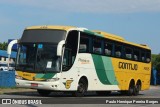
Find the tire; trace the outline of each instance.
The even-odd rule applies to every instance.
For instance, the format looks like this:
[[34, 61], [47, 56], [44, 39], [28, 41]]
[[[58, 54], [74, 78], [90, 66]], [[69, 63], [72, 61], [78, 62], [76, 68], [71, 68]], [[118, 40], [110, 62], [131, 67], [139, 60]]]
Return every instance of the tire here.
[[46, 90], [37, 89], [37, 92], [42, 96], [49, 96], [49, 95], [51, 92], [52, 91]]
[[97, 94], [101, 96], [105, 96], [110, 94], [112, 92], [110, 91], [96, 91]]
[[88, 85], [86, 80], [84, 79], [80, 79], [79, 83], [78, 84], [77, 91], [75, 92], [73, 92], [73, 96], [79, 97], [83, 97], [84, 95], [87, 91], [87, 89]]
[[137, 84], [134, 89], [133, 95], [137, 96], [139, 93], [141, 87], [140, 84]]
[[135, 89], [135, 85], [132, 83], [131, 82], [129, 86], [128, 93], [127, 91], [128, 96], [132, 96], [134, 93]]

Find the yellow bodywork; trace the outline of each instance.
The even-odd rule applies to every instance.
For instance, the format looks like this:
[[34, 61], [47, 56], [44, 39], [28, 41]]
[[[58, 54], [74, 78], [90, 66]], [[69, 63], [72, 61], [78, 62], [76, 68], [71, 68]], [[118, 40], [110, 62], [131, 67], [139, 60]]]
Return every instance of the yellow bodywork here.
[[[122, 59], [112, 58], [112, 64], [114, 67], [113, 66], [115, 73], [116, 77], [119, 83], [119, 88], [122, 90], [128, 90], [129, 85], [131, 80], [133, 79], [135, 81], [135, 85], [139, 79], [140, 80], [142, 84], [141, 90], [144, 90], [149, 89], [150, 83], [150, 79], [151, 67], [151, 63], [146, 63], [138, 62]], [[124, 64], [130, 64], [131, 66], [127, 68], [127, 67], [125, 68]], [[136, 64], [136, 70], [134, 69], [135, 70], [131, 69], [135, 67], [135, 66]]]
[[66, 30], [66, 31], [73, 28], [77, 28], [76, 27], [70, 26], [53, 26], [45, 25], [47, 26], [43, 25], [41, 26], [37, 26], [27, 27], [26, 30], [33, 29], [53, 29]]
[[24, 72], [20, 71], [16, 71], [16, 72], [18, 75], [18, 76], [23, 78], [24, 79], [32, 81], [35, 80], [40, 81], [38, 80], [43, 80], [45, 79], [35, 78], [36, 74], [37, 73]]

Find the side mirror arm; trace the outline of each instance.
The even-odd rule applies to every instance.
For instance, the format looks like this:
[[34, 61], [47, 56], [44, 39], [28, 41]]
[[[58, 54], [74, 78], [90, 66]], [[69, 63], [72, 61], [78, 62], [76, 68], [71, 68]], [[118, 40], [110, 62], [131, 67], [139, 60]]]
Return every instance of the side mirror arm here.
[[62, 56], [62, 51], [64, 43], [65, 45], [65, 40], [63, 40], [59, 42], [57, 48], [57, 56]]

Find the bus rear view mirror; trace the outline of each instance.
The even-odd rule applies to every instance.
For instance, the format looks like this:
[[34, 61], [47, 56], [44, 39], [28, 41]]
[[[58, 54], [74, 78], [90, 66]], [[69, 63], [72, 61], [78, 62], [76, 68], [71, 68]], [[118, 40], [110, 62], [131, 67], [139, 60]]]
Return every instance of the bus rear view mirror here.
[[61, 56], [62, 54], [63, 45], [65, 44], [65, 41], [63, 40], [59, 42], [57, 48], [57, 56]]

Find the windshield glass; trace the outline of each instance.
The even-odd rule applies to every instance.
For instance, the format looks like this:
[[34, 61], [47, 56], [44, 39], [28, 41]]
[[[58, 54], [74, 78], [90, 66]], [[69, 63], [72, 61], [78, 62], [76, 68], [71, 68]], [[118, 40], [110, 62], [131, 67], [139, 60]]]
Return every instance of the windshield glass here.
[[59, 57], [55, 54], [57, 54], [57, 45], [51, 44], [38, 44], [32, 43], [28, 43], [26, 44], [22, 44], [20, 45], [17, 57], [16, 68], [16, 70], [19, 70], [31, 72], [55, 72], [60, 71], [60, 57]]
[[51, 30], [47, 29], [49, 30], [43, 29], [31, 29], [29, 30], [25, 30], [20, 41], [22, 43], [51, 43], [58, 44], [61, 40], [65, 40], [66, 35], [66, 31], [62, 30]]

